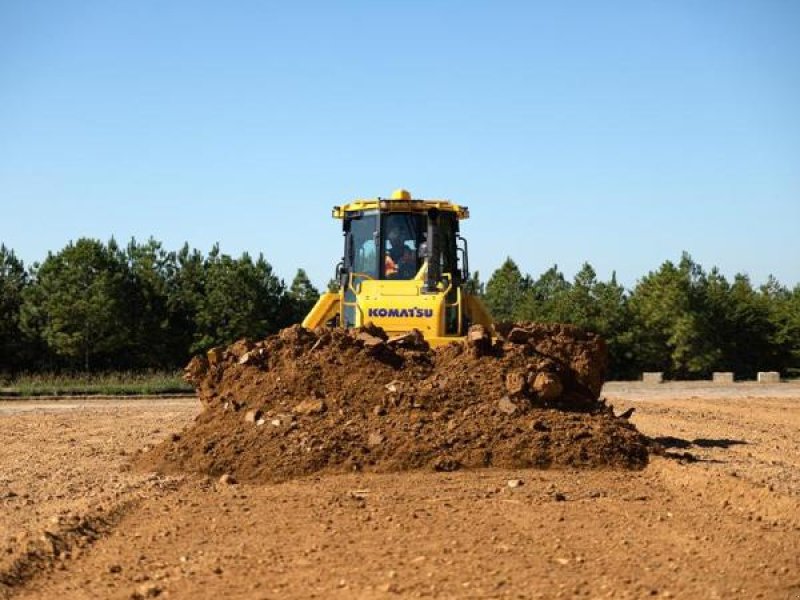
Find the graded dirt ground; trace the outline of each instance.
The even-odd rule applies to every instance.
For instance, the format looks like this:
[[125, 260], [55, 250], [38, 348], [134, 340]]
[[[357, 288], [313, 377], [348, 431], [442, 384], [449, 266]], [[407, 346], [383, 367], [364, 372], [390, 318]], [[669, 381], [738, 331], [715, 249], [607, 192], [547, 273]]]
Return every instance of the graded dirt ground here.
[[142, 448], [159, 445], [193, 422], [201, 408], [198, 399], [0, 402], [0, 598], [509, 598], [772, 598], [792, 600], [800, 597], [800, 385], [607, 384], [603, 391], [618, 412], [635, 407], [631, 421], [642, 433], [658, 440], [670, 455], [653, 457], [643, 470], [529, 469], [478, 469], [443, 473], [429, 469], [395, 473], [316, 474], [280, 483], [228, 484], [195, 475], [162, 476], [130, 469], [131, 458]]

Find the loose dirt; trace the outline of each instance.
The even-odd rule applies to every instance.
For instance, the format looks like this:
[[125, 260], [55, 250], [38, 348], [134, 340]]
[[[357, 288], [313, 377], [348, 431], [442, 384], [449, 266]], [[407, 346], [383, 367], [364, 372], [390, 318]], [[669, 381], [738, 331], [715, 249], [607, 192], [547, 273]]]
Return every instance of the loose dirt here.
[[187, 373], [198, 389], [204, 410], [191, 427], [172, 437], [137, 462], [142, 469], [164, 473], [196, 472], [216, 477], [226, 474], [242, 482], [274, 482], [321, 472], [390, 472], [424, 468], [444, 471], [491, 466], [505, 468], [594, 467], [644, 468], [648, 459], [648, 442], [627, 420], [616, 418], [611, 408], [599, 399], [607, 358], [603, 340], [571, 326], [522, 324], [505, 327], [504, 337], [493, 344], [480, 326], [472, 329], [468, 342], [431, 350], [418, 334], [390, 339], [378, 328], [349, 331], [322, 328], [313, 332], [296, 326], [256, 344], [243, 341], [194, 360]]
[[203, 476], [164, 477], [125, 469], [131, 456], [144, 446], [158, 443], [191, 424], [200, 411], [198, 400], [0, 402], [0, 598], [255, 598], [719, 598], [796, 599], [800, 585], [800, 385], [679, 385], [607, 384], [602, 392], [619, 410], [635, 408], [631, 422], [679, 457], [688, 452], [692, 459], [653, 456], [645, 470], [482, 469], [443, 473], [425, 469], [409, 472], [314, 475], [277, 484], [225, 484]]

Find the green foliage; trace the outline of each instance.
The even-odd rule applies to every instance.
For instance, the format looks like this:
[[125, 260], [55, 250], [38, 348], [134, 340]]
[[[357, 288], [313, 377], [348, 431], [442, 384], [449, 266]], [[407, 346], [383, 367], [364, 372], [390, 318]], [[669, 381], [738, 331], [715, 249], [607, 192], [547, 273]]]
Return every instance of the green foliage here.
[[753, 378], [758, 370], [779, 370], [785, 374], [800, 374], [800, 285], [791, 292], [772, 279], [756, 291], [746, 276], [738, 274], [730, 285], [716, 268], [708, 274], [685, 253], [677, 265], [667, 260], [658, 270], [643, 277], [630, 293], [617, 283], [614, 274], [609, 282], [599, 281], [592, 266], [586, 262], [570, 283], [554, 265], [535, 280], [521, 272], [510, 258], [493, 274], [487, 289], [487, 302], [499, 320], [523, 320], [572, 323], [600, 334], [608, 343], [611, 364], [609, 378], [634, 378], [642, 371], [663, 371], [671, 378], [705, 378], [714, 370], [734, 371], [740, 378]]
[[527, 277], [523, 277], [519, 268], [510, 257], [493, 274], [487, 283], [484, 299], [487, 307], [496, 321], [508, 321], [513, 320], [529, 286], [529, 281]]
[[301, 323], [310, 310], [314, 307], [320, 296], [319, 292], [311, 282], [304, 270], [299, 268], [292, 282], [288, 291], [288, 297], [293, 313], [291, 321], [294, 323]]
[[170, 355], [173, 361], [167, 364], [176, 366], [185, 364], [198, 335], [198, 316], [202, 299], [205, 293], [205, 258], [199, 250], [189, 248], [187, 243], [175, 254], [175, 269], [172, 275], [167, 281], [167, 310], [170, 326]]
[[261, 254], [255, 262], [246, 252], [238, 260], [219, 252], [219, 247], [215, 245], [204, 264], [205, 280], [205, 292], [199, 300], [196, 322], [197, 328], [191, 352], [207, 351], [211, 347], [230, 343], [244, 337], [259, 339], [277, 330], [291, 320], [292, 311], [287, 310], [284, 283], [272, 273], [272, 268]]
[[549, 322], [574, 322], [574, 316], [569, 311], [568, 300], [572, 285], [565, 278], [556, 265], [546, 271], [536, 280], [531, 283], [531, 278], [527, 275], [522, 278], [523, 284], [522, 301], [513, 313], [514, 320]]
[[[710, 315], [709, 323], [716, 340], [716, 346], [720, 351], [720, 361], [727, 369], [743, 376], [753, 377], [757, 371], [778, 369], [782, 371], [786, 361], [785, 352], [780, 343], [776, 343], [776, 323], [772, 321], [772, 317], [769, 296], [762, 291], [755, 290], [747, 276], [738, 274], [731, 285], [727, 287], [727, 294], [722, 297], [715, 297], [716, 305], [705, 312]], [[720, 314], [714, 315], [714, 307]], [[719, 310], [720, 303], [725, 310]]]
[[651, 273], [640, 281], [630, 296], [633, 317], [632, 330], [635, 337], [635, 354], [638, 364], [643, 368], [655, 367], [676, 378], [706, 377], [714, 370], [731, 371], [741, 378], [753, 378], [757, 371], [768, 370], [788, 371], [793, 361], [792, 347], [799, 340], [798, 331], [789, 326], [791, 311], [785, 308], [789, 292], [773, 280], [759, 290], [754, 289], [747, 275], [737, 274], [732, 284], [714, 268], [707, 274], [685, 254], [678, 266], [666, 261], [658, 272]]
[[469, 278], [465, 283], [465, 291], [470, 294], [478, 296], [485, 296], [485, 287], [484, 283], [480, 280], [480, 276], [479, 271], [476, 271], [471, 274]]
[[119, 252], [119, 259], [126, 264], [127, 288], [125, 299], [128, 327], [131, 333], [129, 340], [131, 363], [148, 368], [155, 368], [167, 357], [173, 355], [173, 330], [168, 309], [168, 284], [175, 277], [176, 261], [174, 253], [167, 253], [160, 243], [152, 239], [141, 245], [134, 238], [130, 241], [125, 252]]
[[592, 291], [592, 295], [596, 308], [592, 321], [584, 325], [587, 329], [595, 331], [604, 337], [608, 345], [610, 361], [610, 378], [621, 379], [631, 379], [639, 376], [633, 359], [633, 341], [631, 315], [628, 303], [628, 297], [623, 286], [619, 285], [616, 280], [616, 274], [612, 272], [612, 279], [607, 282], [596, 282]]
[[[27, 270], [10, 249], [0, 243], [0, 378], [23, 372], [73, 373], [64, 380], [78, 381], [74, 371], [173, 371], [184, 365], [192, 354], [245, 337], [257, 339], [302, 320], [320, 296], [303, 269], [298, 270], [288, 290], [263, 256], [232, 258], [215, 246], [207, 256], [185, 244], [178, 252], [168, 251], [152, 238], [141, 244], [133, 239], [123, 249], [112, 239], [106, 244], [90, 239], [80, 239]], [[742, 378], [752, 378], [758, 370], [778, 370], [788, 376], [800, 376], [800, 285], [789, 290], [773, 278], [756, 288], [745, 275], [736, 275], [730, 283], [716, 268], [707, 273], [685, 253], [677, 264], [668, 261], [639, 280], [633, 289], [626, 292], [613, 275], [609, 281], [600, 281], [593, 267], [586, 262], [571, 281], [555, 265], [534, 279], [508, 257], [484, 285], [476, 271], [465, 284], [468, 291], [482, 295], [495, 319], [573, 323], [603, 335], [609, 346], [611, 378], [634, 378], [643, 370], [659, 370], [674, 378], [707, 377], [712, 370], [730, 370]], [[122, 389], [105, 380], [105, 389]], [[338, 289], [338, 282], [330, 281], [328, 289]], [[49, 386], [58, 376], [49, 375]]]
[[180, 372], [126, 372], [125, 371], [95, 374], [81, 373], [44, 373], [19, 375], [3, 383], [0, 395], [12, 397], [18, 396], [105, 395], [144, 395], [190, 393], [194, 390], [192, 386], [183, 380]]
[[515, 318], [526, 321], [571, 323], [599, 334], [607, 341], [611, 363], [610, 377], [615, 378], [633, 377], [635, 373], [630, 361], [631, 351], [630, 317], [624, 288], [618, 284], [614, 274], [609, 282], [599, 281], [593, 267], [589, 263], [585, 263], [572, 282], [568, 281], [555, 265], [542, 274], [526, 291], [522, 303], [515, 312]]
[[629, 304], [633, 320], [634, 350], [635, 361], [643, 370], [645, 366], [654, 370], [663, 371], [670, 377], [683, 378], [708, 374], [720, 358], [721, 352], [711, 341], [705, 309], [705, 298], [703, 292], [706, 279], [702, 269], [685, 253], [677, 266], [668, 260], [657, 270], [642, 278], [632, 292]]
[[4, 244], [0, 244], [0, 370], [15, 368], [23, 359], [24, 346], [22, 342], [22, 332], [20, 328], [20, 314], [23, 291], [29, 281], [22, 262]]
[[[192, 354], [244, 337], [261, 338], [296, 320], [319, 295], [302, 269], [289, 292], [262, 255], [254, 261], [247, 253], [236, 259], [222, 253], [216, 245], [207, 256], [184, 245], [178, 252], [169, 252], [153, 238], [142, 244], [133, 239], [123, 249], [112, 239], [106, 245], [96, 240], [80, 239], [27, 272], [8, 250], [0, 250], [0, 307], [4, 311], [0, 336], [0, 371], [52, 371], [73, 370], [93, 371], [109, 369], [132, 370], [175, 369], [185, 365]], [[24, 346], [18, 353], [13, 344]], [[17, 355], [26, 359], [12, 362]]]
[[56, 254], [51, 253], [33, 273], [35, 283], [23, 291], [22, 324], [28, 335], [41, 338], [53, 354], [72, 367], [88, 369], [106, 364], [112, 355], [127, 350], [130, 332], [125, 305], [127, 288], [126, 267], [113, 247], [107, 247], [97, 240], [82, 238]]
[[786, 298], [775, 307], [776, 319], [778, 323], [777, 341], [788, 350], [790, 366], [786, 370], [791, 376], [800, 377], [800, 283], [793, 290]]

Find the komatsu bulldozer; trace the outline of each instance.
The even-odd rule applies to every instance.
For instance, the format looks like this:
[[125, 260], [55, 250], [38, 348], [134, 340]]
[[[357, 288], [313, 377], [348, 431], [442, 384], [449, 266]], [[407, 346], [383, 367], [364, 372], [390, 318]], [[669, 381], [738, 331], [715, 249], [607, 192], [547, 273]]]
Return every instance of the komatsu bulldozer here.
[[390, 199], [363, 199], [333, 208], [333, 217], [342, 220], [344, 236], [344, 256], [337, 266], [338, 291], [323, 294], [301, 324], [307, 328], [329, 325], [351, 328], [375, 324], [392, 337], [417, 329], [432, 347], [463, 339], [471, 325], [480, 324], [491, 332], [492, 319], [478, 297], [467, 290], [469, 270], [467, 241], [460, 235], [459, 222], [469, 217], [468, 208], [443, 200], [414, 200], [408, 190], [395, 190]]

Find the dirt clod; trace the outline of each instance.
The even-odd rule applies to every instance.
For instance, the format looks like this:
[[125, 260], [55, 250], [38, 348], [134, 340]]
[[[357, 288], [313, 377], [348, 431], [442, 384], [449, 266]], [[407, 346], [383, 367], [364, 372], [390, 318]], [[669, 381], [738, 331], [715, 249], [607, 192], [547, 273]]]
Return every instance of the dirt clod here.
[[563, 387], [557, 375], [550, 373], [543, 372], [541, 373], [536, 373], [531, 384], [532, 389], [539, 399], [546, 400], [553, 400], [559, 397], [563, 392]]
[[259, 409], [253, 409], [246, 412], [245, 421], [249, 423], [257, 423], [261, 418], [262, 414]]
[[326, 410], [326, 404], [321, 399], [310, 399], [301, 402], [293, 408], [293, 412], [299, 415], [314, 415], [322, 413]]
[[225, 485], [233, 485], [236, 483], [236, 479], [230, 474], [228, 473], [224, 473], [219, 479], [219, 483]]
[[509, 415], [513, 415], [517, 410], [517, 405], [512, 402], [506, 395], [499, 400], [498, 405], [498, 409], [504, 414]]

